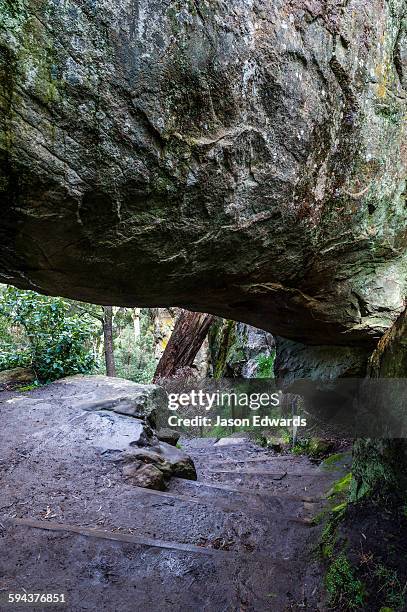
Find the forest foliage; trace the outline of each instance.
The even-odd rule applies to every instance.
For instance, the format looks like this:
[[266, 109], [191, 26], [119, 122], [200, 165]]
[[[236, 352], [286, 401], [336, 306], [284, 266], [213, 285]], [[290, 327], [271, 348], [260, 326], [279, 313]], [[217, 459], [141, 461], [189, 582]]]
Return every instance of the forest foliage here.
[[[209, 319], [209, 327], [213, 318], [208, 315], [186, 311], [172, 312], [166, 309], [142, 308], [105, 307], [59, 297], [52, 297], [6, 285], [0, 285], [0, 371], [21, 367], [28, 367], [33, 371], [37, 384], [45, 384], [64, 377], [79, 374], [106, 374], [123, 378], [142, 384], [151, 383], [157, 374], [157, 365], [169, 339], [181, 342], [182, 352], [192, 350], [193, 371], [203, 376], [212, 376], [220, 364], [204, 349], [200, 358], [197, 354], [207, 334], [207, 327], [197, 340], [197, 331], [189, 322], [195, 317]], [[257, 364], [255, 370], [258, 378], [272, 378], [275, 351], [268, 349], [256, 356]], [[237, 343], [231, 347], [230, 354], [238, 359], [241, 368], [243, 359], [248, 359]], [[187, 323], [186, 330], [175, 330], [184, 317]], [[174, 367], [183, 366], [177, 357]]]
[[[77, 374], [105, 373], [103, 354], [103, 310], [101, 306], [81, 303], [63, 298], [45, 296], [32, 291], [21, 290], [14, 287], [2, 285], [0, 289], [0, 371], [17, 367], [29, 367], [33, 369], [37, 381], [42, 384], [67, 376]], [[131, 309], [116, 308], [113, 322], [116, 366], [118, 375], [138, 382], [150, 382], [156, 366], [153, 349], [154, 344], [151, 324], [147, 312], [140, 312], [140, 334], [135, 338], [134, 322], [131, 315]]]

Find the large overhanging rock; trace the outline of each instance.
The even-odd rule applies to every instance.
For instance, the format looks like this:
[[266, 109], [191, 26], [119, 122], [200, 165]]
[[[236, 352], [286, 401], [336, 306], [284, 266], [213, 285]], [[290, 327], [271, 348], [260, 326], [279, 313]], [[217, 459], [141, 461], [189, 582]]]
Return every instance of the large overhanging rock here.
[[407, 211], [405, 200], [406, 33], [402, 21], [405, 0], [331, 0], [222, 1], [88, 0], [0, 0], [1, 140], [1, 189], [0, 279], [24, 287], [100, 303], [124, 305], [179, 305], [240, 320], [308, 344], [369, 345], [391, 325], [403, 308], [407, 282]]

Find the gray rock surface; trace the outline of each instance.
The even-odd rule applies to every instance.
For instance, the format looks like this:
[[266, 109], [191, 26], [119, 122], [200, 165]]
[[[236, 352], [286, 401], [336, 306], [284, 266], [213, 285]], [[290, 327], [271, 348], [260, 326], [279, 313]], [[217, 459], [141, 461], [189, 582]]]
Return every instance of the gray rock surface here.
[[82, 391], [81, 400], [73, 404], [76, 408], [88, 411], [96, 411], [105, 410], [145, 420], [152, 427], [157, 427], [159, 422], [166, 423], [168, 414], [168, 399], [165, 390], [157, 385], [149, 384], [144, 385], [120, 378], [112, 378], [104, 376], [81, 376], [66, 379], [66, 384], [79, 384]]
[[241, 375], [244, 378], [255, 378], [259, 376], [261, 368], [259, 366], [259, 359], [263, 358], [273, 358], [275, 346], [275, 341], [273, 336], [265, 331], [246, 324], [237, 323], [237, 334], [241, 341], [244, 351], [245, 361], [242, 368]]
[[[4, 456], [18, 446], [20, 440], [28, 438], [33, 461], [44, 461], [56, 465], [62, 462], [69, 456], [71, 461], [77, 461], [84, 465], [96, 462], [127, 465], [131, 457], [134, 473], [129, 475], [124, 469], [123, 476], [130, 479], [134, 485], [163, 489], [172, 475], [189, 478], [196, 477], [195, 469], [192, 461], [186, 453], [159, 441], [152, 426], [151, 414], [159, 420], [160, 413], [166, 414], [165, 392], [155, 385], [140, 385], [123, 379], [100, 376], [73, 376], [41, 388], [29, 396], [17, 394], [8, 399], [3, 399], [2, 416], [5, 422], [14, 419], [13, 433], [0, 433], [1, 463]], [[136, 416], [123, 412], [121, 403], [125, 401], [137, 406]], [[159, 471], [160, 475], [149, 468], [135, 475], [136, 469], [142, 468], [146, 464], [153, 466]], [[157, 404], [153, 411], [153, 401]]]
[[171, 445], [176, 446], [180, 437], [180, 433], [172, 429], [168, 428], [162, 428], [157, 431], [157, 436], [159, 440], [166, 443]]
[[[54, 592], [66, 593], [68, 611], [109, 612], [115, 611], [194, 612], [246, 609], [251, 612], [275, 612], [291, 608], [298, 603], [301, 609], [324, 610], [321, 571], [313, 550], [322, 533], [322, 525], [309, 523], [310, 519], [329, 507], [324, 495], [334, 482], [350, 471], [349, 462], [341, 469], [330, 469], [324, 473], [303, 456], [278, 457], [248, 441], [240, 446], [220, 447], [210, 438], [186, 440], [183, 444], [197, 465], [200, 480], [172, 479], [166, 492], [141, 488], [124, 479], [121, 466], [91, 451], [91, 447], [81, 441], [68, 452], [58, 436], [58, 420], [73, 417], [72, 407], [54, 412], [44, 404], [50, 399], [49, 388], [39, 388], [26, 396], [27, 408], [11, 401], [17, 394], [3, 394], [0, 398], [1, 425], [0, 432], [0, 524], [0, 570], [2, 588], [19, 593], [22, 585], [30, 592], [48, 592], [51, 579]], [[56, 384], [52, 386], [54, 404], [66, 389]], [[272, 479], [261, 470], [287, 475], [282, 480]], [[32, 440], [32, 433], [44, 429], [41, 439]], [[15, 609], [2, 604], [2, 612]], [[303, 501], [307, 499], [315, 499], [316, 505]], [[57, 609], [51, 606], [36, 609], [46, 610]]]
[[226, 447], [238, 445], [243, 445], [247, 443], [247, 438], [245, 437], [230, 436], [228, 437], [221, 438], [215, 442], [216, 446], [222, 447]]
[[179, 305], [239, 320], [301, 342], [320, 345], [369, 345], [389, 327], [402, 310], [407, 290], [405, 178], [406, 42], [403, 0], [342, 0], [210, 1], [167, 3], [154, 0], [99, 0], [0, 1], [0, 70], [2, 90], [0, 101], [0, 188], [2, 207], [0, 238], [0, 279], [19, 286], [106, 304], [149, 306]]
[[161, 441], [157, 446], [157, 449], [160, 454], [171, 465], [172, 475], [190, 480], [196, 480], [197, 476], [194, 464], [191, 458], [183, 451], [171, 445]]
[[185, 452], [171, 445], [164, 442], [160, 442], [148, 448], [136, 449], [128, 451], [117, 460], [125, 464], [124, 472], [127, 473], [129, 464], [138, 468], [145, 464], [151, 464], [161, 471], [166, 478], [172, 477], [171, 475], [192, 480], [196, 480], [196, 471], [192, 460]]
[[165, 490], [166, 484], [164, 473], [157, 467], [153, 464], [133, 464], [127, 465], [123, 470], [123, 474], [126, 480], [136, 486], [157, 490]]
[[276, 336], [276, 357], [274, 365], [275, 376], [285, 383], [290, 383], [300, 378], [304, 378], [316, 380], [333, 380], [346, 377], [356, 378], [365, 376], [370, 352], [363, 347], [329, 346], [310, 346], [282, 338]]

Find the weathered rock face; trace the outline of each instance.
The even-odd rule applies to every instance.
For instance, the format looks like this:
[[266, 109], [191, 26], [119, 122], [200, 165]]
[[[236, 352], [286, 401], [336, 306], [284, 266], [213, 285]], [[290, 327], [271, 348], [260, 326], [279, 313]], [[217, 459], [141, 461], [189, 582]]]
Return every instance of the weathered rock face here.
[[169, 414], [167, 395], [163, 388], [156, 385], [144, 385], [123, 379], [97, 375], [98, 376], [75, 376], [64, 379], [66, 385], [74, 387], [73, 395], [75, 395], [75, 387], [79, 388], [81, 394], [80, 399], [75, 401], [75, 408], [91, 412], [104, 411], [111, 411], [119, 414], [133, 417], [137, 419], [143, 419], [150, 428], [165, 424]]
[[[4, 399], [2, 405], [2, 416], [7, 428], [8, 418], [14, 423], [11, 427], [12, 434], [0, 435], [0, 446], [5, 456], [8, 450], [13, 449], [17, 441], [25, 444], [35, 439], [35, 456], [54, 465], [63, 460], [72, 461], [82, 461], [83, 465], [112, 463], [124, 478], [134, 485], [150, 488], [164, 489], [172, 476], [191, 479], [197, 479], [194, 463], [186, 453], [158, 439], [155, 429], [157, 423], [166, 422], [168, 400], [165, 390], [155, 385], [141, 385], [124, 379], [101, 376], [78, 376], [66, 378], [36, 390], [29, 396], [20, 394]], [[51, 435], [54, 430], [59, 432], [57, 436]]]
[[168, 479], [172, 475], [187, 479], [196, 480], [197, 476], [194, 464], [191, 458], [181, 450], [171, 445], [161, 441], [150, 449], [146, 448], [142, 449], [132, 449], [128, 452], [124, 454], [120, 461], [121, 462], [135, 466], [147, 464], [154, 464]]
[[[368, 438], [356, 441], [354, 447], [354, 460], [352, 470], [353, 476], [352, 497], [354, 501], [364, 498], [371, 498], [384, 504], [387, 508], [393, 504], [400, 507], [403, 514], [407, 492], [407, 441], [400, 428], [397, 433], [397, 438], [384, 439], [382, 434], [379, 439]], [[372, 378], [391, 379], [391, 385], [379, 387], [374, 397], [367, 395], [370, 401], [372, 413], [375, 414], [375, 408], [390, 405], [393, 413], [405, 415], [406, 399], [407, 353], [407, 308], [400, 316], [392, 328], [388, 330], [379, 343], [370, 360], [368, 374]], [[381, 416], [384, 421], [381, 431], [385, 432], [386, 413], [382, 407]], [[399, 386], [394, 379], [400, 379]]]
[[178, 442], [181, 434], [174, 430], [167, 427], [168, 428], [160, 428], [157, 432], [157, 437], [160, 441], [164, 442], [173, 446], [176, 446]]
[[391, 329], [383, 336], [371, 358], [369, 365], [369, 375], [373, 378], [407, 378], [407, 308], [405, 309]]
[[209, 335], [209, 344], [212, 374], [215, 378], [230, 377], [254, 378], [268, 376], [272, 376], [275, 343], [273, 336], [269, 333], [249, 325], [228, 320], [219, 319], [212, 325]]
[[282, 338], [276, 336], [276, 359], [274, 365], [275, 376], [285, 383], [290, 383], [297, 379], [306, 378], [317, 380], [332, 380], [345, 377], [365, 377], [370, 351], [365, 347], [329, 346], [325, 345], [311, 346]]
[[405, 0], [276, 0], [186, 1], [128, 0], [42, 0], [0, 0], [1, 163], [0, 178], [2, 221], [0, 240], [0, 279], [24, 287], [101, 303], [144, 306], [180, 305], [249, 323], [308, 344], [372, 344], [402, 311], [407, 288], [407, 211], [405, 201], [405, 162], [406, 31], [402, 20]]

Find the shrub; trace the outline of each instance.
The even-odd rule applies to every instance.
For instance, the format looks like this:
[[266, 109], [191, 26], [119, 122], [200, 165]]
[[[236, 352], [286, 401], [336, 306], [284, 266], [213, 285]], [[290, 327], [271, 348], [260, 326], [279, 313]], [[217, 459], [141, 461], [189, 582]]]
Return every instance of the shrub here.
[[19, 365], [31, 365], [39, 381], [44, 383], [52, 381], [62, 377], [80, 373], [88, 373], [92, 371], [95, 364], [90, 342], [94, 331], [94, 322], [87, 316], [80, 316], [67, 300], [40, 295], [32, 291], [24, 291], [11, 287], [6, 287], [3, 293], [0, 309], [0, 314], [18, 329], [23, 330], [20, 339], [20, 344], [16, 343], [11, 349], [2, 352], [2, 358], [0, 362], [2, 369]]

